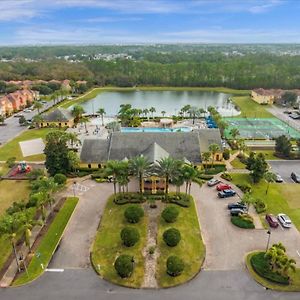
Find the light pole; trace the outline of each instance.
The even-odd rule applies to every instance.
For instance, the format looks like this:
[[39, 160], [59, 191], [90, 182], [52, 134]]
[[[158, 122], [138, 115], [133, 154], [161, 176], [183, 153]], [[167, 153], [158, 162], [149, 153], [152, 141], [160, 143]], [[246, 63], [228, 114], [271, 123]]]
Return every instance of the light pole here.
[[268, 237], [266, 249], [266, 253], [268, 251], [270, 240], [271, 234], [271, 230], [269, 230], [267, 231]]

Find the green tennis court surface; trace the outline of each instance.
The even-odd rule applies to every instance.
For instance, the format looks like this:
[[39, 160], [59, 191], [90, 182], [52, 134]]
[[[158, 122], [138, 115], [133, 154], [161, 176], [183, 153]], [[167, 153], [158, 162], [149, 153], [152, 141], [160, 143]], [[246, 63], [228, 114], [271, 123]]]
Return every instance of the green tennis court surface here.
[[281, 135], [285, 135], [296, 139], [300, 139], [300, 132], [278, 119], [274, 118], [266, 118], [262, 119], [250, 118], [225, 118], [225, 120], [228, 124], [228, 128], [225, 131], [225, 137], [230, 139], [230, 132], [232, 128], [237, 128], [240, 133], [240, 137], [246, 139], [270, 139], [275, 138]]

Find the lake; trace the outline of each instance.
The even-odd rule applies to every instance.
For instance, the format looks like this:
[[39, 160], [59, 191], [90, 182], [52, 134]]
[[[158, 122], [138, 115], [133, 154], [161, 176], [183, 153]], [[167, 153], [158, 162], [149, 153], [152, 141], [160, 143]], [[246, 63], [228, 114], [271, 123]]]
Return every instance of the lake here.
[[156, 111], [155, 115], [161, 115], [161, 111], [165, 111], [167, 116], [176, 115], [182, 107], [188, 104], [195, 107], [206, 109], [210, 106], [215, 107], [222, 116], [235, 116], [239, 114], [239, 112], [235, 107], [233, 103], [229, 100], [230, 96], [229, 94], [215, 92], [193, 91], [141, 91], [138, 90], [134, 91], [125, 91], [117, 92], [109, 91], [101, 92], [94, 98], [80, 104], [87, 113], [94, 113], [100, 108], [104, 108], [108, 116], [116, 115], [121, 104], [131, 104], [133, 108], [145, 109], [146, 108], [155, 107]]

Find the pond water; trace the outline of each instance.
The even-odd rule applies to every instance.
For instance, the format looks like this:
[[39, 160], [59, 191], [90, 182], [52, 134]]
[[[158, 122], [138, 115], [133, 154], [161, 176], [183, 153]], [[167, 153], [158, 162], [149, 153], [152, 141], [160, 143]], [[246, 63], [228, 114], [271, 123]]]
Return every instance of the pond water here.
[[94, 98], [82, 103], [81, 104], [87, 113], [95, 113], [100, 108], [104, 108], [106, 112], [107, 116], [111, 116], [116, 115], [121, 104], [130, 104], [135, 108], [143, 109], [153, 107], [157, 110], [153, 115], [161, 115], [161, 110], [166, 112], [165, 116], [177, 115], [182, 107], [188, 104], [194, 107], [206, 109], [210, 106], [214, 106], [222, 116], [235, 116], [239, 114], [239, 112], [235, 107], [233, 103], [229, 100], [230, 96], [229, 94], [213, 92], [195, 91], [140, 91], [106, 92], [101, 92]]

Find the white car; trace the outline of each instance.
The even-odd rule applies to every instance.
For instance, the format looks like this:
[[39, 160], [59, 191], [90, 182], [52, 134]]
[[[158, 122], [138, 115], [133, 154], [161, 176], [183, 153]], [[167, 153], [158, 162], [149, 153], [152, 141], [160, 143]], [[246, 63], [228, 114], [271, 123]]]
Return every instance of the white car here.
[[277, 218], [281, 225], [285, 228], [290, 228], [292, 227], [292, 223], [290, 219], [287, 215], [283, 214], [279, 214], [278, 213]]
[[214, 178], [210, 180], [207, 182], [207, 184], [210, 188], [211, 187], [216, 185], [221, 182], [220, 181], [220, 180]]

